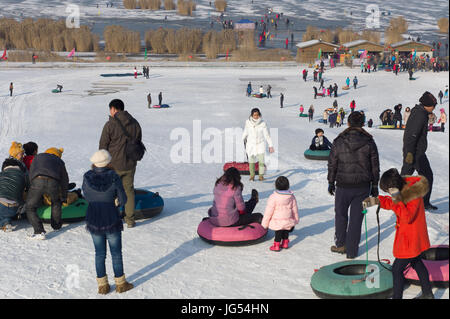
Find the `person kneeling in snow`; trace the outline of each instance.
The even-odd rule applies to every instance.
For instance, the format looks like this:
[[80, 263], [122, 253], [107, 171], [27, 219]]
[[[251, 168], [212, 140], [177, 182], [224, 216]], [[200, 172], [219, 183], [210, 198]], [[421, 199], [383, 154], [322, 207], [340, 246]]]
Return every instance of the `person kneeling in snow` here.
[[330, 150], [332, 145], [330, 141], [324, 136], [324, 132], [323, 129], [319, 128], [315, 130], [315, 135], [312, 140], [310, 147], [310, 150]]
[[36, 213], [37, 209], [41, 204], [43, 195], [48, 194], [51, 200], [51, 227], [55, 230], [59, 230], [62, 225], [61, 214], [62, 216], [62, 203], [67, 201], [69, 179], [65, 164], [61, 157], [64, 150], [62, 148], [58, 149], [53, 147], [48, 149], [43, 153], [36, 155], [31, 165], [29, 174], [31, 183], [30, 189], [27, 195], [26, 206], [27, 219], [32, 225], [35, 233], [29, 237], [33, 239], [45, 240], [45, 231], [42, 222]]
[[404, 272], [409, 264], [417, 272], [422, 288], [422, 295], [417, 298], [424, 299], [434, 299], [429, 278], [429, 273], [422, 260], [422, 253], [430, 248], [425, 212], [423, 196], [427, 194], [429, 187], [428, 180], [423, 176], [401, 176], [395, 167], [385, 172], [380, 179], [380, 188], [392, 196], [387, 196], [369, 197], [363, 200], [363, 207], [365, 208], [377, 205], [384, 209], [394, 211], [397, 218], [396, 223], [396, 233], [394, 241], [393, 253], [395, 260], [392, 267], [393, 279], [393, 299], [401, 299], [403, 295], [404, 283]]

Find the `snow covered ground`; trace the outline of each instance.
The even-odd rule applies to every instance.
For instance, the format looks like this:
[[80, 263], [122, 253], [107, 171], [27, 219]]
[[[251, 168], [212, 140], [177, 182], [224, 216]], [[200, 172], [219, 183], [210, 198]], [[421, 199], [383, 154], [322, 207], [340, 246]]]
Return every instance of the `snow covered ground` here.
[[[299, 75], [304, 66], [263, 68], [249, 67], [150, 67], [150, 80], [129, 78], [102, 78], [99, 73], [131, 72], [131, 67], [75, 68], [14, 68], [11, 62], [8, 69], [0, 69], [0, 154], [6, 158], [12, 140], [23, 142], [35, 141], [43, 152], [50, 147], [61, 147], [65, 149], [63, 156], [71, 180], [81, 186], [83, 173], [90, 168], [89, 156], [96, 150], [103, 125], [108, 118], [108, 102], [114, 98], [122, 98], [128, 111], [140, 122], [148, 152], [137, 168], [135, 186], [160, 192], [165, 201], [164, 211], [156, 218], [137, 222], [137, 228], [123, 231], [124, 272], [136, 288], [124, 294], [112, 293], [103, 298], [315, 298], [309, 285], [314, 269], [346, 259], [329, 251], [334, 239], [334, 198], [327, 194], [327, 162], [308, 161], [302, 156], [318, 126], [324, 128], [327, 137], [332, 141], [344, 128], [330, 129], [317, 121], [334, 100], [327, 97], [314, 100], [311, 76], [305, 84]], [[299, 204], [300, 223], [291, 235], [292, 248], [278, 253], [268, 251], [273, 239], [273, 232], [269, 231], [266, 241], [256, 245], [236, 248], [212, 246], [202, 241], [196, 234], [197, 226], [212, 203], [214, 181], [221, 175], [225, 155], [216, 163], [206, 163], [206, 157], [199, 163], [194, 163], [194, 154], [190, 154], [190, 163], [174, 163], [171, 152], [180, 139], [170, 137], [175, 132], [188, 132], [193, 146], [195, 120], [201, 120], [201, 133], [212, 132], [206, 128], [217, 128], [223, 135], [226, 128], [242, 128], [252, 107], [259, 107], [265, 120], [274, 133], [278, 169], [269, 171], [265, 182], [251, 182], [244, 176], [244, 198], [248, 200], [252, 187], [260, 191], [260, 201], [255, 211], [263, 213], [268, 196], [273, 192], [276, 177], [282, 175], [288, 177]], [[26, 234], [33, 230], [26, 221], [19, 221], [16, 232], [0, 234], [2, 245], [0, 252], [0, 298], [98, 298], [95, 278], [94, 251], [92, 241], [83, 223], [65, 224], [60, 232], [53, 232], [47, 224], [48, 240], [40, 242], [26, 240]], [[408, 74], [395, 75], [382, 71], [363, 75], [357, 69], [339, 68], [324, 73], [325, 85], [336, 83], [342, 87], [347, 76], [358, 76], [360, 85], [357, 90], [339, 91], [338, 103], [348, 111], [350, 101], [355, 98], [357, 110], [362, 110], [378, 125], [381, 111], [398, 103], [412, 107], [426, 89], [435, 95], [448, 84], [448, 73], [416, 73], [417, 81], [408, 81]], [[426, 214], [431, 244], [449, 244], [449, 129], [445, 133], [433, 132], [428, 135], [428, 154], [435, 176], [432, 201], [440, 210]], [[367, 129], [374, 137], [379, 149], [382, 172], [392, 167], [401, 168], [402, 131]], [[393, 261], [392, 250], [395, 219], [392, 212], [381, 210], [381, 256]], [[375, 209], [370, 209], [368, 216], [369, 258], [376, 261], [377, 233]], [[254, 88], [271, 84], [273, 99], [246, 98], [245, 89], [250, 79]], [[147, 109], [146, 95], [151, 92], [155, 102], [159, 91], [163, 91], [163, 102], [172, 105], [169, 109]], [[297, 116], [300, 102], [307, 109], [313, 103], [316, 110], [314, 123]], [[410, 286], [405, 292], [405, 299], [421, 294], [418, 286]], [[450, 298], [448, 289], [434, 289], [437, 298]], [[358, 259], [365, 260], [364, 228]], [[50, 93], [57, 83], [65, 87], [60, 95]], [[285, 109], [279, 107], [279, 92], [285, 93]], [[113, 275], [110, 256], [107, 257], [107, 269], [111, 282]], [[99, 95], [104, 88], [116, 88], [115, 94]], [[9, 98], [9, 82], [14, 82], [14, 96]], [[202, 145], [204, 150], [211, 144], [206, 135]], [[449, 101], [445, 100], [443, 106], [449, 115]]]

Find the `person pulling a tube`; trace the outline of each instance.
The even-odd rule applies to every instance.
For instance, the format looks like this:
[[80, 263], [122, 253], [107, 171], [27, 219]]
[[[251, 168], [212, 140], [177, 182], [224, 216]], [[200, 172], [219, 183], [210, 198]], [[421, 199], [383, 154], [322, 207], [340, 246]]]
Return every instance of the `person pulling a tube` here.
[[429, 181], [423, 176], [401, 176], [396, 168], [392, 168], [384, 172], [380, 180], [380, 188], [391, 196], [368, 197], [362, 201], [364, 209], [377, 205], [384, 209], [393, 211], [397, 217], [396, 222], [396, 231], [393, 250], [393, 254], [395, 258], [392, 268], [393, 278], [393, 299], [402, 299], [405, 281], [404, 272], [409, 264], [417, 272], [422, 290], [422, 294], [416, 299], [434, 299], [428, 271], [423, 262], [422, 253], [430, 248], [425, 212], [423, 196], [427, 194], [429, 187]]

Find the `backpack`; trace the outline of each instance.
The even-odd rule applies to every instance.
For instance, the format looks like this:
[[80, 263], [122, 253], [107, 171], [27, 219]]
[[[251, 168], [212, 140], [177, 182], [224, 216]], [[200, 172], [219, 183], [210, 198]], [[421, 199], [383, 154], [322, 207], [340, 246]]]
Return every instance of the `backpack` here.
[[130, 136], [123, 125], [120, 120], [115, 117], [113, 117], [119, 124], [124, 134], [127, 138], [127, 142], [125, 148], [126, 157], [134, 161], [138, 161], [142, 160], [143, 157], [145, 152], [146, 152], [146, 148], [144, 144], [143, 144], [141, 140], [135, 139]]

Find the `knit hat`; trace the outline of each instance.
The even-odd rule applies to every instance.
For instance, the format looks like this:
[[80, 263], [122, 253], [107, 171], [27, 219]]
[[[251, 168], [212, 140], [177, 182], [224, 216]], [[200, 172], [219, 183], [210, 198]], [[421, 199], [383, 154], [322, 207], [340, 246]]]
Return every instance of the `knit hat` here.
[[24, 153], [24, 150], [22, 144], [17, 142], [13, 141], [11, 146], [9, 150], [9, 155], [12, 157], [16, 158], [17, 155], [21, 153]]
[[443, 109], [442, 107], [440, 110], [441, 113], [444, 113], [445, 111], [444, 107]]
[[94, 153], [90, 159], [91, 162], [97, 167], [105, 167], [110, 163], [112, 158], [110, 154], [107, 150], [103, 149], [101, 149]]
[[62, 156], [62, 154], [64, 150], [65, 149], [61, 148], [58, 149], [54, 147], [48, 149], [44, 152], [47, 153], [52, 154], [58, 156], [60, 159]]
[[419, 100], [420, 103], [424, 106], [430, 107], [431, 106], [435, 107], [437, 104], [437, 100], [431, 92], [426, 91]]

